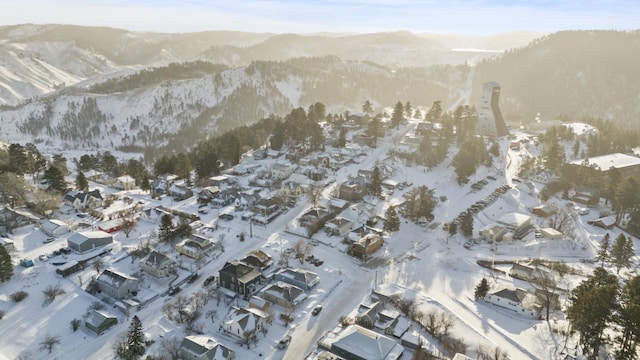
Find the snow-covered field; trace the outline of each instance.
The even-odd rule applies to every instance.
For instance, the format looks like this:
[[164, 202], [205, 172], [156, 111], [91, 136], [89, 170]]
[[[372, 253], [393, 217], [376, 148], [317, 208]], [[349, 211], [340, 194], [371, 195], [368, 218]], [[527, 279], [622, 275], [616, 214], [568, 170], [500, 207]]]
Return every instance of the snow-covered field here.
[[[505, 183], [514, 186], [475, 216], [474, 238], [483, 226], [494, 222], [504, 214], [516, 211], [527, 214], [539, 203], [536, 193], [543, 184], [535, 183], [537, 189], [532, 191], [512, 182], [522, 158], [538, 151], [534, 146], [518, 151], [509, 150], [509, 140], [502, 140], [501, 156], [491, 169], [481, 168], [476, 175], [477, 180], [490, 176], [497, 177], [480, 190], [457, 186], [450, 158], [434, 169], [400, 165], [393, 179], [402, 182], [410, 179], [414, 187], [425, 185], [448, 200], [439, 203], [432, 223], [425, 227], [402, 220], [400, 230], [385, 238], [385, 244], [368, 262], [363, 263], [345, 254], [345, 247], [337, 237], [329, 237], [322, 232], [313, 236], [320, 244], [314, 247], [314, 256], [325, 262], [321, 267], [292, 260], [291, 265], [314, 271], [320, 275], [320, 284], [293, 313], [294, 321], [286, 327], [278, 317], [283, 309], [275, 307], [274, 322], [249, 349], [218, 329], [232, 306], [247, 304], [241, 299], [230, 304], [212, 299], [204, 307], [199, 322], [203, 333], [234, 349], [237, 359], [300, 359], [313, 350], [317, 339], [337, 325], [339, 317], [349, 315], [374, 288], [401, 293], [403, 297], [414, 299], [420, 310], [440, 309], [452, 314], [456, 318], [451, 334], [464, 340], [472, 357], [478, 344], [497, 346], [507, 351], [511, 359], [558, 359], [566, 339], [552, 330], [563, 325], [565, 317], [560, 313], [552, 313], [552, 321], [533, 320], [473, 298], [474, 288], [482, 278], [487, 278], [492, 286], [511, 285], [525, 288], [529, 286], [526, 282], [492, 272], [475, 264], [478, 259], [508, 260], [537, 258], [564, 261], [584, 275], [590, 274], [593, 266], [579, 261], [593, 258], [598, 242], [606, 231], [586, 224], [587, 220], [597, 217], [598, 209], [592, 209], [590, 214], [574, 217], [579, 228], [574, 239], [551, 240], [535, 238], [533, 232], [522, 239], [493, 246], [484, 242], [465, 248], [466, 238], [459, 234], [449, 237], [441, 227], [475, 202], [488, 196], [499, 186]], [[81, 289], [98, 273], [91, 267], [66, 278], [56, 275], [54, 263], [73, 260], [77, 255], [61, 255], [42, 262], [39, 257], [66, 245], [67, 233], [51, 243], [42, 243], [46, 236], [32, 226], [17, 229], [12, 236], [16, 248], [14, 259], [26, 257], [34, 259], [35, 266], [26, 269], [16, 264], [11, 282], [0, 284], [0, 309], [6, 313], [0, 321], [0, 359], [113, 359], [112, 343], [128, 328], [131, 319], [111, 306], [106, 310], [118, 316], [119, 323], [98, 337], [83, 328], [73, 333], [69, 323], [74, 319], [82, 319], [88, 308], [97, 298]], [[195, 270], [202, 276], [192, 284], [185, 283], [180, 294], [188, 297], [203, 287], [204, 278], [215, 274], [228, 261], [241, 258], [253, 249], [262, 249], [278, 261], [281, 248], [291, 247], [300, 237], [290, 234], [298, 231], [296, 217], [310, 207], [307, 198], [301, 198], [295, 206], [266, 226], [250, 225], [237, 214], [232, 221], [219, 220], [218, 229], [208, 235], [222, 241], [225, 251], [208, 258], [203, 265], [180, 256], [167, 245], [158, 245], [181, 264], [179, 279], [184, 279]], [[175, 297], [162, 295], [135, 313], [141, 320], [148, 338], [156, 342], [146, 349], [150, 355], [161, 353], [161, 339], [182, 339], [186, 334], [184, 327], [168, 320], [160, 308]], [[138, 273], [140, 259], [132, 259], [126, 252], [158, 231], [159, 218], [140, 219], [137, 227], [128, 238], [121, 232], [116, 233], [112, 252], [103, 259], [107, 266], [129, 274]], [[393, 147], [392, 133], [359, 163], [350, 165], [335, 174], [337, 185], [359, 169], [371, 167]], [[131, 192], [129, 196], [149, 207], [160, 205], [194, 213], [198, 212], [195, 197], [176, 204], [168, 198], [153, 201], [147, 194]], [[147, 275], [141, 281], [140, 297], [147, 299], [167, 290], [170, 279], [157, 280]], [[58, 284], [67, 293], [44, 305], [42, 291], [48, 286]], [[46, 335], [59, 335], [61, 340], [50, 355], [39, 349], [39, 344]], [[8, 296], [20, 289], [30, 293], [25, 300], [15, 305]], [[286, 350], [277, 350], [276, 345], [285, 334], [292, 334], [293, 341]], [[585, 277], [576, 275], [567, 277], [563, 286], [571, 288]], [[218, 213], [214, 208], [202, 216], [202, 223], [214, 222]], [[389, 200], [398, 204], [408, 189], [394, 191]], [[368, 199], [382, 216], [386, 205], [382, 200]], [[71, 214], [59, 216], [73, 225], [83, 220]], [[311, 316], [311, 311], [319, 303], [325, 308], [318, 316]], [[546, 226], [544, 219], [534, 217], [535, 226]], [[414, 123], [395, 131], [406, 134]], [[238, 237], [241, 232], [248, 235], [243, 243]], [[619, 230], [613, 229], [611, 234], [614, 239]], [[569, 342], [569, 348], [575, 347], [575, 339]], [[553, 198], [555, 202], [562, 205], [563, 200]], [[325, 191], [323, 195], [327, 198], [332, 191]], [[433, 348], [442, 350], [436, 342]], [[91, 182], [91, 188], [100, 186]], [[640, 246], [635, 238], [636, 249]]]

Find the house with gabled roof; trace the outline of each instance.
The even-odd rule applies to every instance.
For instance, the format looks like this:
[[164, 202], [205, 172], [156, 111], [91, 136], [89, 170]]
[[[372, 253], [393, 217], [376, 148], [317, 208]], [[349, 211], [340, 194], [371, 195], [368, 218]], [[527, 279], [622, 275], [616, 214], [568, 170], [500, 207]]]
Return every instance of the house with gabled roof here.
[[94, 281], [100, 292], [111, 297], [112, 298], [120, 300], [132, 297], [137, 294], [139, 280], [136, 278], [124, 273], [111, 269], [105, 269]]
[[243, 259], [240, 260], [240, 261], [257, 269], [260, 271], [264, 271], [271, 266], [273, 262], [272, 257], [260, 249], [250, 251]]
[[146, 272], [151, 275], [158, 278], [168, 276], [173, 270], [176, 265], [175, 261], [163, 254], [155, 250], [153, 250], [145, 260], [140, 263], [141, 268]]
[[132, 177], [128, 175], [124, 175], [124, 176], [117, 177], [114, 182], [113, 187], [120, 190], [131, 190], [135, 188], [136, 184], [135, 179]]
[[63, 198], [63, 203], [72, 207], [77, 210], [85, 210], [89, 209], [94, 210], [103, 206], [103, 197], [98, 189], [94, 189], [94, 190], [86, 192], [76, 192], [72, 191], [67, 193]]
[[221, 344], [211, 337], [203, 335], [189, 335], [184, 338], [180, 346], [180, 359], [185, 360], [235, 360], [235, 351], [227, 346]]
[[170, 185], [168, 192], [169, 195], [173, 197], [175, 201], [180, 201], [185, 200], [193, 196], [193, 192], [190, 188], [186, 187], [188, 186], [175, 184], [171, 186]]
[[202, 205], [206, 205], [211, 203], [212, 202], [214, 198], [216, 198], [220, 191], [220, 189], [216, 186], [209, 186], [202, 188], [198, 193], [198, 203]]
[[384, 243], [384, 239], [379, 235], [375, 233], [371, 233], [362, 237], [358, 240], [352, 243], [347, 250], [347, 254], [360, 259], [363, 259], [369, 256], [379, 249]]
[[404, 347], [393, 339], [357, 325], [350, 325], [338, 334], [326, 337], [321, 344], [334, 354], [344, 359], [373, 360], [396, 360], [401, 359], [404, 352]]
[[344, 236], [353, 229], [354, 225], [352, 221], [342, 217], [335, 217], [324, 224], [324, 228], [326, 233], [330, 235], [340, 236]]
[[246, 295], [254, 293], [257, 285], [260, 281], [261, 277], [261, 273], [255, 268], [236, 260], [227, 262], [219, 271], [218, 284], [221, 287]]
[[294, 171], [297, 167], [297, 165], [289, 163], [285, 163], [277, 162], [271, 167], [270, 171], [272, 179], [276, 180], [283, 180], [288, 178]]
[[320, 280], [319, 276], [315, 273], [307, 270], [301, 269], [295, 269], [287, 268], [279, 271], [275, 274], [275, 280], [284, 282], [301, 288], [306, 291], [309, 291], [313, 288], [318, 284]]
[[539, 318], [541, 308], [537, 303], [534, 296], [523, 289], [507, 287], [503, 287], [489, 294], [485, 298], [486, 302], [511, 310], [523, 316], [531, 318]]
[[259, 332], [267, 327], [271, 317], [266, 313], [258, 309], [252, 308], [236, 308], [234, 307], [226, 318], [221, 326], [224, 332], [241, 340], [245, 340], [249, 337], [254, 337]]
[[268, 286], [261, 291], [261, 295], [264, 299], [288, 309], [294, 309], [305, 300], [307, 296], [304, 290], [294, 285], [293, 285], [279, 281], [274, 284]]
[[176, 245], [176, 251], [183, 255], [190, 257], [197, 260], [203, 258], [214, 250], [215, 246], [209, 238], [196, 234], [192, 234], [189, 238], [182, 241]]
[[262, 224], [266, 224], [270, 222], [277, 217], [280, 213], [280, 207], [278, 201], [272, 197], [267, 198], [262, 198], [257, 201], [253, 208], [253, 211], [255, 215], [254, 218], [255, 221]]

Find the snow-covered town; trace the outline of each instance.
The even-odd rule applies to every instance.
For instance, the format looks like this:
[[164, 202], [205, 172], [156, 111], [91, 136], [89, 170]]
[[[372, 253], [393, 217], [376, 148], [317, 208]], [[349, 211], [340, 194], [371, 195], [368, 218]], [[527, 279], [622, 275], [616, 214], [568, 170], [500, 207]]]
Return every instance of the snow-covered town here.
[[[571, 129], [579, 140], [598, 130], [584, 123], [535, 122], [536, 129], [517, 128], [494, 142], [498, 150], [491, 163], [479, 167], [460, 185], [452, 163], [456, 148], [436, 167], [413, 164], [402, 155], [417, 151], [423, 136], [437, 136], [439, 125], [410, 117], [393, 128], [390, 117], [381, 119], [387, 133], [372, 143], [357, 115], [344, 124], [345, 146], [332, 147], [340, 134], [324, 126], [326, 144], [321, 151], [305, 153], [294, 147], [252, 149], [242, 155], [239, 163], [200, 183], [171, 174], [157, 176], [144, 191], [130, 175], [116, 176], [94, 169], [86, 172], [86, 189], [76, 187], [78, 171], [70, 160], [66, 180], [70, 188], [56, 208], [43, 217], [8, 200], [0, 216], [13, 221], [1, 237], [14, 265], [11, 279], [0, 284], [0, 355], [8, 359], [111, 359], [135, 317], [142, 325], [145, 353], [155, 359], [409, 359], [423, 351], [442, 359], [480, 359], [490, 354], [496, 359], [569, 359], [579, 353], [580, 344], [567, 319], [571, 291], [601, 265], [620, 276], [632, 277], [637, 272], [638, 258], [634, 253], [625, 267], [598, 256], [604, 238], [628, 237], [634, 250], [640, 246], [637, 238], [624, 231], [610, 204], [575, 189], [541, 198], [543, 187], [554, 180], [552, 172], [523, 173], [527, 161], [539, 157], [543, 148], [537, 138], [554, 125]], [[588, 160], [603, 169], [613, 168], [638, 174], [640, 159], [636, 155], [612, 154]], [[427, 189], [433, 202], [430, 214], [411, 221], [409, 207], [427, 198]], [[577, 155], [566, 163], [582, 166]], [[569, 154], [573, 142], [561, 141]]]

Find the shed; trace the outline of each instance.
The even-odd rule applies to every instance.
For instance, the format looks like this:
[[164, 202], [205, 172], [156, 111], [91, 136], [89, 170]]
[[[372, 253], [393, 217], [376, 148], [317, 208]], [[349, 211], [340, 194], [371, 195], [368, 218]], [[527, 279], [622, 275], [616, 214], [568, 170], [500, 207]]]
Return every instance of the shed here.
[[105, 232], [101, 231], [89, 231], [87, 232], [78, 232], [73, 235], [67, 240], [69, 248], [81, 254], [109, 244], [113, 243], [113, 236]]
[[540, 233], [545, 237], [549, 239], [562, 239], [563, 237], [563, 233], [553, 228], [542, 228], [540, 229]]
[[118, 320], [116, 316], [102, 310], [93, 310], [88, 317], [85, 322], [85, 326], [90, 330], [95, 333], [99, 335], [114, 325], [118, 324]]
[[59, 236], [65, 233], [69, 232], [69, 226], [64, 222], [60, 220], [56, 219], [47, 219], [42, 222], [40, 226], [40, 230], [46, 234], [50, 236]]

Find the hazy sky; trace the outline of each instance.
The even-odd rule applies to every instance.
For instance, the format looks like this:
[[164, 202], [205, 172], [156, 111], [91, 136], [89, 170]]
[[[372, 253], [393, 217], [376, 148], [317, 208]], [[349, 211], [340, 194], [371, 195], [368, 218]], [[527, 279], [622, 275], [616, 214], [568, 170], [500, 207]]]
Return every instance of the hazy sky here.
[[434, 32], [440, 33], [485, 34], [513, 31], [551, 32], [568, 29], [610, 29], [627, 30], [640, 28], [640, 1], [634, 0], [611, 1], [575, 0], [501, 0], [332, 0], [316, 1], [294, 0], [113, 0], [3, 0], [0, 9], [0, 25], [31, 23], [57, 23], [106, 26], [142, 31], [183, 32], [210, 30], [232, 30], [285, 33], [290, 32], [306, 33], [311, 32], [368, 32], [392, 30], [408, 30], [415, 33]]

